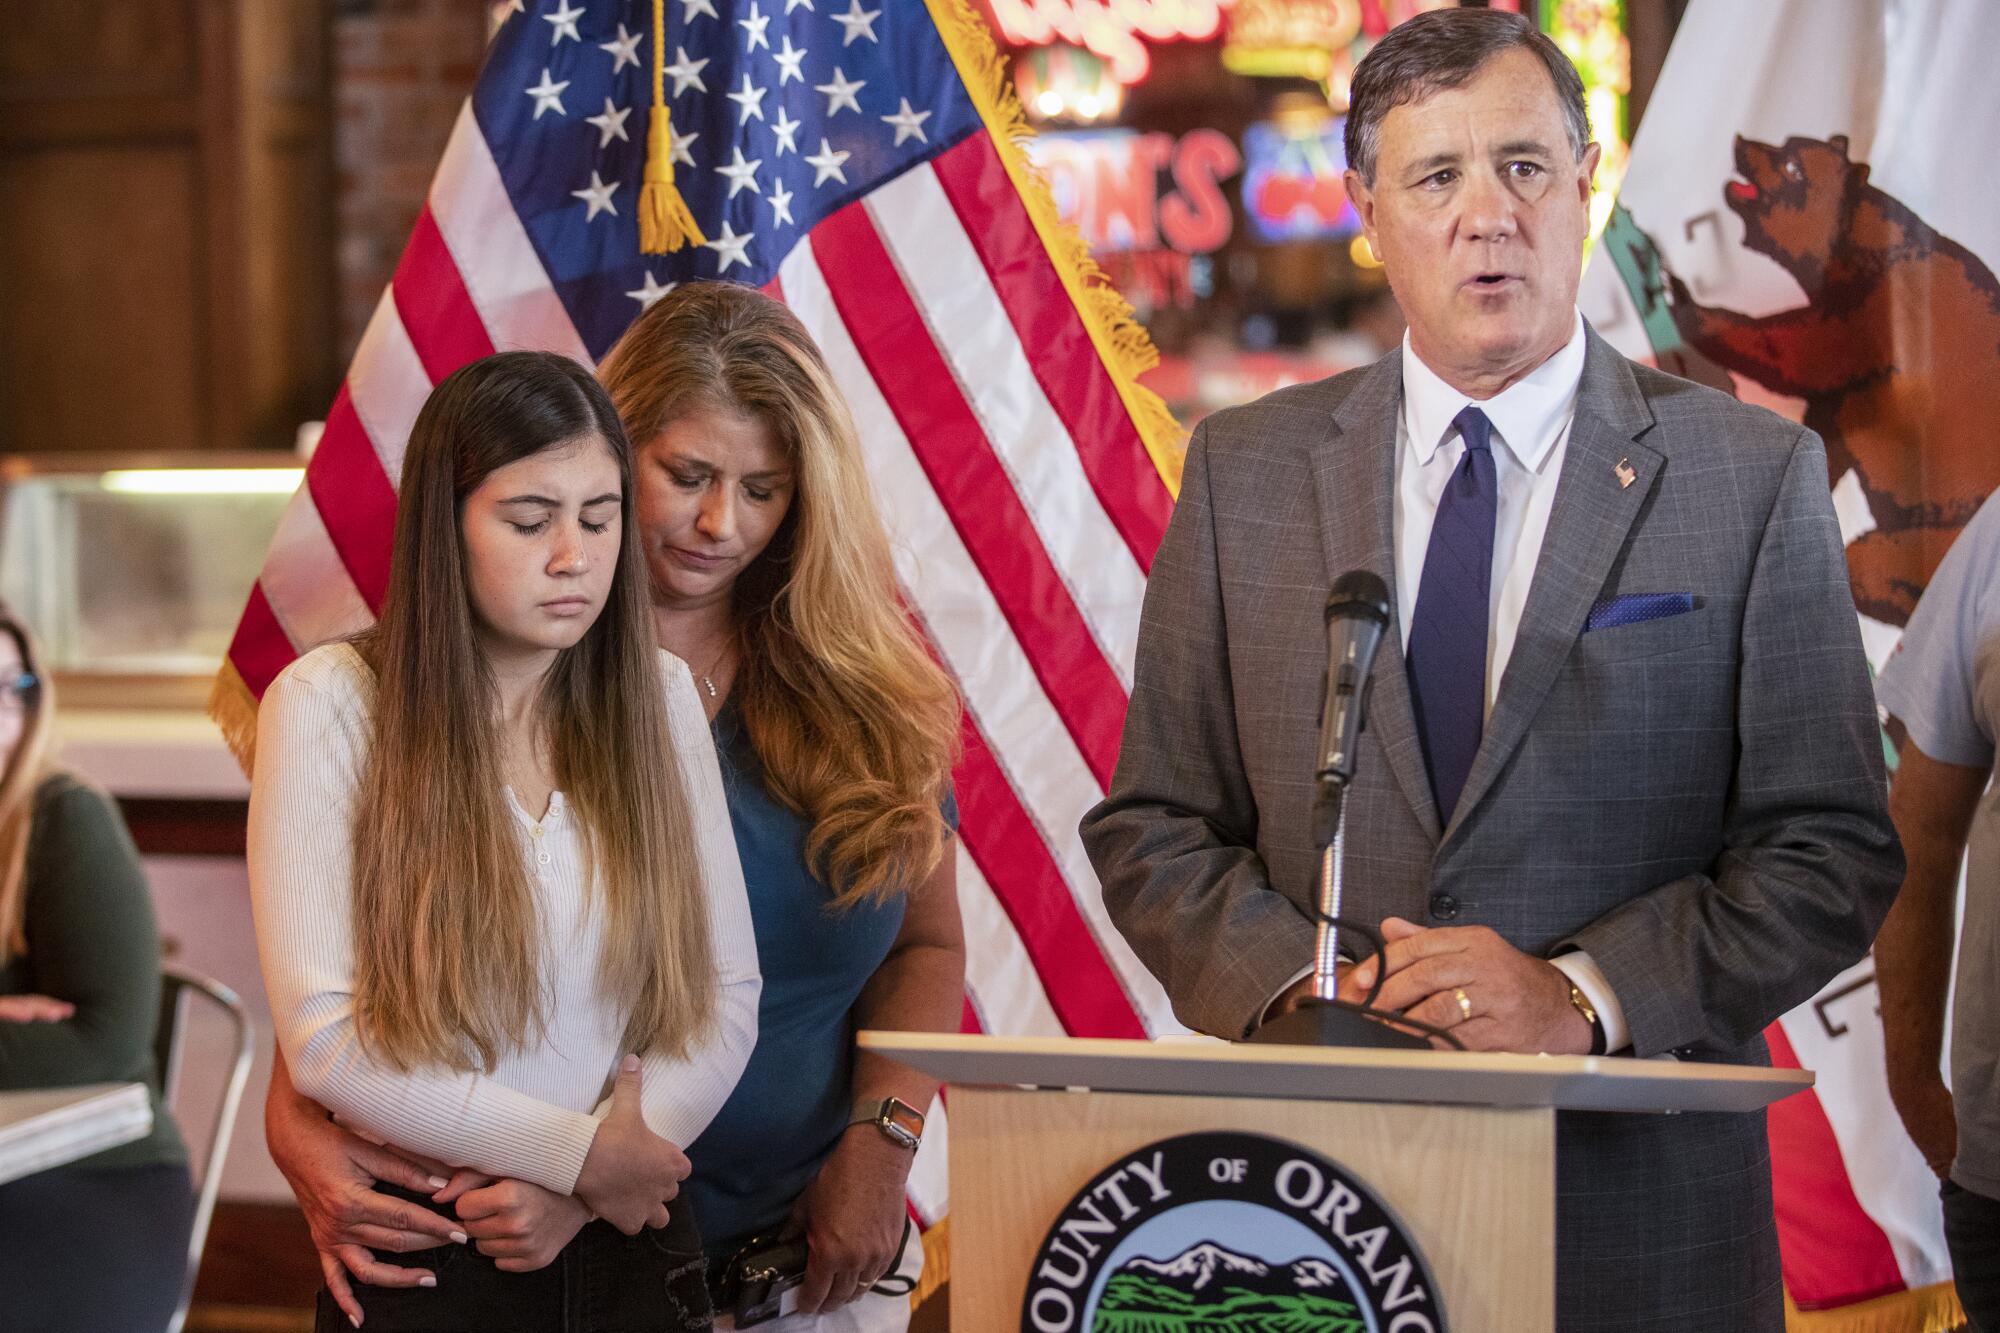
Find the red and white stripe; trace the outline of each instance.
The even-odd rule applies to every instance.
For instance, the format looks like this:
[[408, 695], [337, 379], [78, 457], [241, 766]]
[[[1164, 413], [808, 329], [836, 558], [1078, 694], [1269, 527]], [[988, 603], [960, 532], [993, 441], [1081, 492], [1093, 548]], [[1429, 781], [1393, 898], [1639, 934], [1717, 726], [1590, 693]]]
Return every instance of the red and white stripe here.
[[1766, 1031], [1775, 1065], [1815, 1070], [1816, 1086], [1770, 1108], [1774, 1195], [1787, 1290], [1802, 1309], [1834, 1308], [1897, 1292], [1924, 1288], [1949, 1280], [1935, 1182], [1919, 1150], [1900, 1127], [1883, 1074], [1886, 1058], [1871, 958], [1865, 958], [1830, 981], [1813, 1001], [1784, 1016]]
[[[1840, 1145], [1819, 1092], [1806, 1090], [1771, 1106], [1768, 1123], [1774, 1143], [1783, 1143], [1785, 1151], [1772, 1153], [1773, 1186], [1786, 1288], [1804, 1307], [1849, 1305], [1910, 1288], [1886, 1232], [1867, 1212], [1854, 1188]], [[1802, 1067], [1781, 1023], [1766, 1030], [1775, 1067]], [[1838, 1274], [1832, 1285], [1825, 1279]]]
[[[1132, 1036], [1169, 1018], [1164, 995], [1110, 925], [1075, 827], [1081, 814], [1103, 795], [1105, 778], [1094, 773], [1089, 746], [1104, 739], [1114, 760], [1124, 690], [1098, 682], [1115, 714], [1108, 739], [1081, 735], [1075, 719], [1099, 701], [1072, 665], [1082, 659], [1111, 676], [1079, 614], [1045, 615], [1021, 634], [1016, 615], [1064, 592], [989, 444], [970, 433], [975, 420], [874, 232], [868, 209], [855, 204], [823, 225], [780, 266], [783, 295], [821, 346], [852, 410], [891, 531], [905, 593], [967, 698], [967, 756], [958, 776], [964, 842], [1000, 896], [1069, 1031]], [[889, 367], [918, 372], [885, 388]], [[1079, 952], [1079, 929], [1095, 947]]]

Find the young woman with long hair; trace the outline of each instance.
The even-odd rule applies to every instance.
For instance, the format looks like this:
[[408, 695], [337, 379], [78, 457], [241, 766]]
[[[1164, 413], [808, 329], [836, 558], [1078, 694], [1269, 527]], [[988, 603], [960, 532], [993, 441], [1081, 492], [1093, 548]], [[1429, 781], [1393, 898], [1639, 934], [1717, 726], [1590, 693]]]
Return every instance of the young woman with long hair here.
[[153, 1053], [160, 1002], [160, 945], [140, 861], [119, 813], [106, 796], [48, 764], [55, 702], [29, 631], [12, 613], [0, 608], [0, 1091], [137, 1081], [152, 1084], [153, 1130], [142, 1140], [0, 1185], [0, 1325], [40, 1330], [165, 1329], [183, 1290], [194, 1204], [186, 1150], [159, 1097]]
[[[706, 1317], [694, 1225], [675, 1194], [687, 1167], [678, 1146], [701, 1132], [731, 1089], [754, 1041], [759, 975], [719, 771], [689, 668], [653, 645], [640, 547], [631, 534], [632, 454], [617, 415], [589, 372], [554, 354], [512, 352], [477, 361], [443, 380], [418, 417], [403, 464], [389, 585], [378, 623], [359, 638], [310, 651], [274, 681], [261, 706], [249, 831], [251, 882], [260, 951], [285, 1065], [298, 1088], [350, 1124], [404, 1151], [460, 1169], [430, 1200], [455, 1211], [464, 1242], [429, 1253], [425, 1286], [368, 1293], [371, 1327], [616, 1330], [698, 1326]], [[347, 1320], [329, 1292], [319, 1306], [323, 1329]]]
[[[857, 431], [812, 337], [783, 305], [740, 284], [691, 283], [662, 298], [633, 324], [600, 368], [636, 444], [638, 533], [650, 571], [656, 641], [690, 663], [713, 726], [746, 875], [765, 985], [757, 1047], [735, 1093], [689, 1153], [695, 1171], [685, 1191], [701, 1222], [722, 1325], [729, 1322], [731, 1260], [766, 1241], [803, 1238], [807, 1271], [771, 1329], [898, 1330], [909, 1321], [907, 1292], [923, 1261], [903, 1201], [914, 1141], [936, 1089], [923, 1075], [855, 1050], [856, 1028], [957, 1031], [963, 1005], [964, 947], [957, 906], [950, 771], [957, 752], [958, 694], [899, 605], [889, 541], [872, 498]], [[371, 1182], [413, 1170], [329, 1126], [312, 1105], [278, 1082], [266, 1107], [274, 1154], [294, 1181], [328, 1259], [360, 1260], [356, 1275], [387, 1283], [414, 1281], [414, 1273], [357, 1253], [340, 1213], [396, 1226], [409, 1249], [432, 1245], [436, 1219], [394, 1215]]]

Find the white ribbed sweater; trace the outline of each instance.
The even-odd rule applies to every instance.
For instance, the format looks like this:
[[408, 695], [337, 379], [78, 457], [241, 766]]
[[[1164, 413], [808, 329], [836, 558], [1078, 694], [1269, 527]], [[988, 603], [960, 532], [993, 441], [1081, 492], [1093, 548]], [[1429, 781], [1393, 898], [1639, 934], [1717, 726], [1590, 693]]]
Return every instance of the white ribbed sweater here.
[[[351, 647], [337, 643], [311, 651], [282, 672], [262, 700], [248, 827], [248, 860], [259, 953], [277, 1034], [297, 1088], [361, 1131], [433, 1158], [571, 1193], [605, 1108], [627, 1014], [603, 1004], [595, 985], [604, 927], [585, 884], [584, 840], [559, 792], [538, 824], [507, 794], [537, 893], [546, 1011], [546, 1039], [503, 1057], [491, 1076], [441, 1069], [398, 1072], [363, 1049], [354, 1024], [351, 892], [354, 799], [372, 729], [374, 677]], [[643, 1115], [653, 1131], [684, 1147], [708, 1124], [731, 1091], [754, 1045], [760, 980], [748, 904], [712, 738], [687, 665], [664, 651], [660, 655], [673, 744], [701, 855], [720, 990], [716, 1033], [682, 1060], [643, 1052]]]

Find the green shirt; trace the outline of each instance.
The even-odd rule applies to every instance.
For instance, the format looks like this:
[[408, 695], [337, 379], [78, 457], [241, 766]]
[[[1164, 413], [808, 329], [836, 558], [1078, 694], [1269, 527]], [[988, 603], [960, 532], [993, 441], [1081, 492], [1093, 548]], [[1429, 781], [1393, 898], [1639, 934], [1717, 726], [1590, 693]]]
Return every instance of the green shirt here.
[[28, 952], [0, 964], [0, 993], [36, 993], [71, 1002], [75, 1015], [61, 1022], [0, 1023], [0, 1090], [47, 1088], [111, 1082], [146, 1082], [152, 1089], [153, 1129], [146, 1138], [99, 1153], [77, 1164], [95, 1168], [187, 1161], [186, 1150], [158, 1092], [153, 1049], [161, 996], [159, 942], [149, 895], [136, 850], [120, 815], [107, 796], [60, 772], [47, 778], [37, 790], [26, 860], [25, 932]]

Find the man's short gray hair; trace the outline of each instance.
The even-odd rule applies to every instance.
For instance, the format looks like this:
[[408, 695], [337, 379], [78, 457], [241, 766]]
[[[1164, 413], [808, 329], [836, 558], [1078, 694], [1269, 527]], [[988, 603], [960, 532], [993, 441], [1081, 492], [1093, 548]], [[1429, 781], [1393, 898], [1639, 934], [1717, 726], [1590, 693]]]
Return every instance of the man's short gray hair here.
[[1448, 8], [1421, 13], [1394, 28], [1371, 49], [1353, 72], [1344, 141], [1348, 163], [1371, 188], [1375, 178], [1382, 122], [1391, 110], [1439, 91], [1463, 86], [1489, 60], [1513, 48], [1525, 48], [1535, 55], [1546, 69], [1556, 90], [1574, 159], [1581, 162], [1590, 138], [1582, 81], [1573, 65], [1556, 44], [1521, 15], [1483, 8]]

